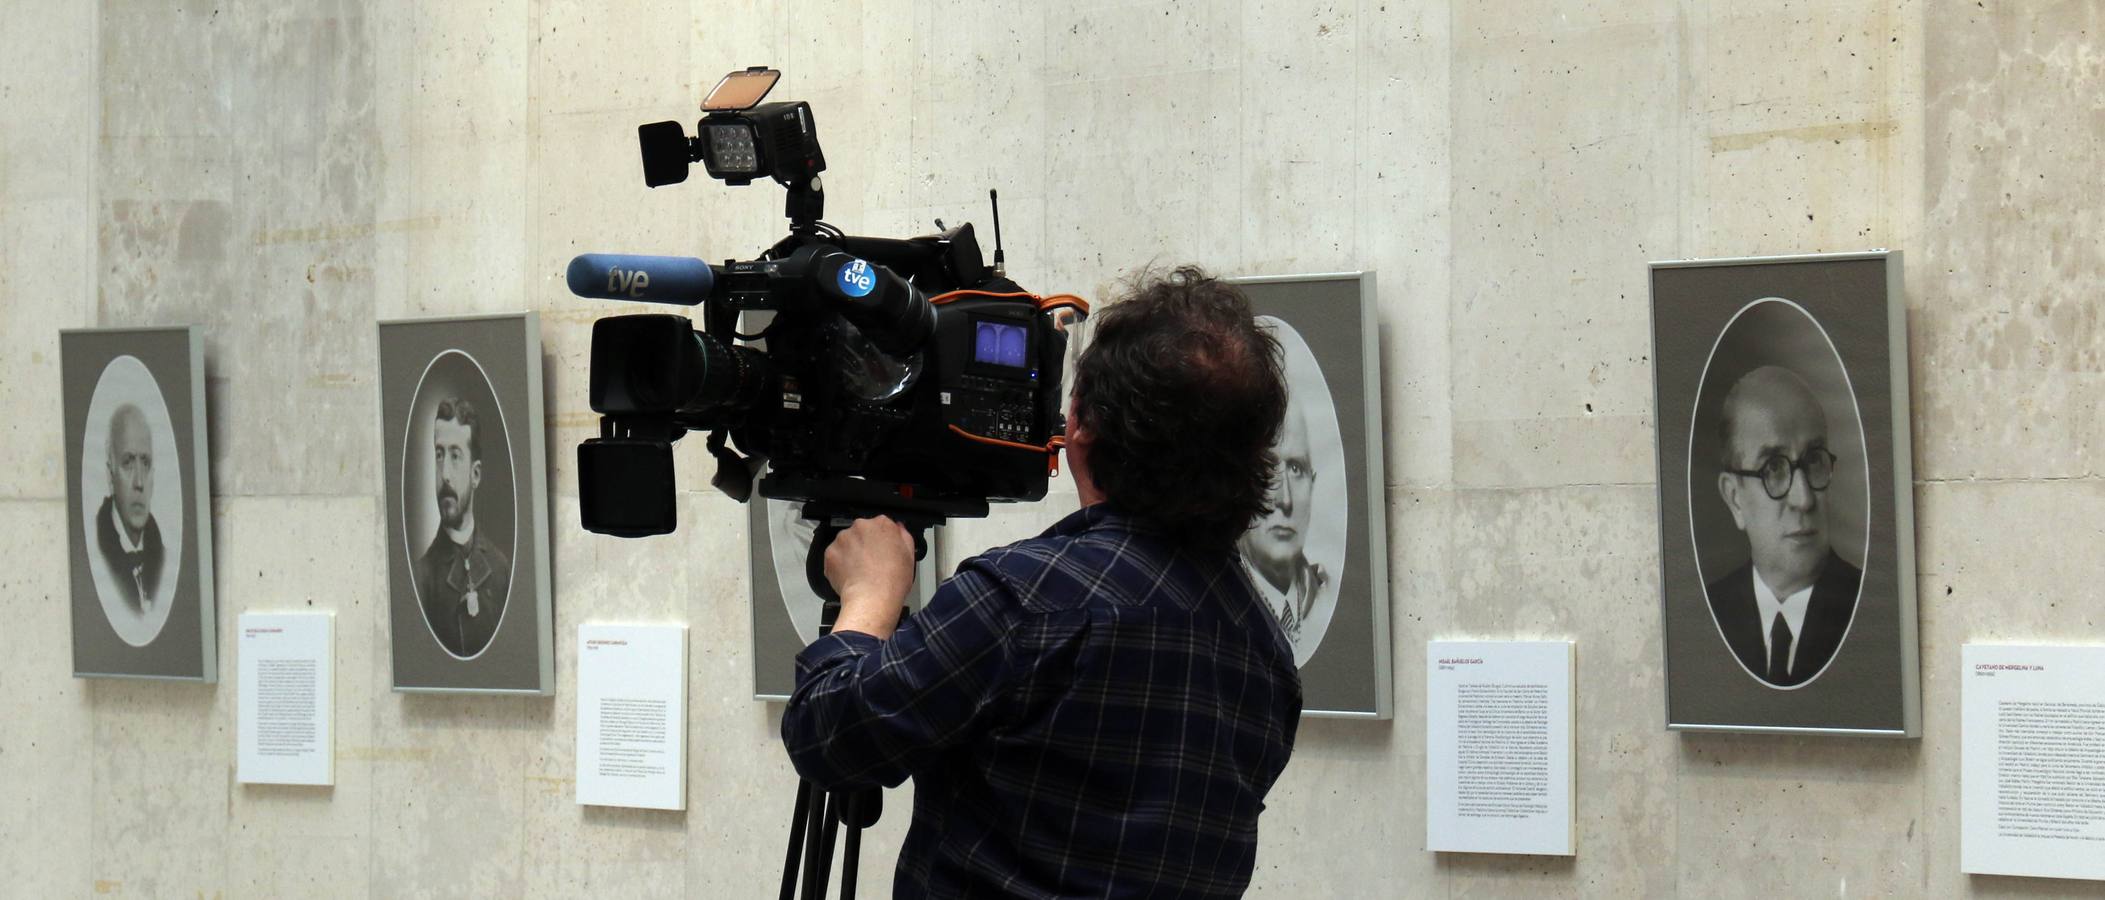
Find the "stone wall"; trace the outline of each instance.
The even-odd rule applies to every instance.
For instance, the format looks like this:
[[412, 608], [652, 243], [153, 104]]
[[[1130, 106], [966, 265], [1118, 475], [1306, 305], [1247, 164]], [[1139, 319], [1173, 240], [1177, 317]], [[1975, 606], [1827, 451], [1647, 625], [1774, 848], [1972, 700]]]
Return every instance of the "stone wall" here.
[[[750, 700], [741, 507], [706, 489], [702, 448], [683, 445], [682, 532], [636, 543], [579, 531], [570, 446], [595, 429], [583, 396], [590, 321], [624, 308], [568, 296], [559, 273], [586, 249], [749, 257], [783, 230], [775, 187], [642, 189], [632, 139], [637, 123], [685, 117], [721, 71], [766, 62], [789, 73], [777, 94], [813, 102], [830, 163], [828, 219], [855, 233], [898, 234], [985, 216], [985, 188], [1001, 188], [1011, 273], [1029, 287], [1098, 296], [1145, 263], [1196, 261], [1233, 275], [1368, 269], [1379, 272], [1397, 710], [1394, 723], [1310, 720], [1266, 816], [1254, 894], [1285, 896], [1727, 896], [2064, 894], [2078, 886], [1958, 873], [1958, 651], [1969, 640], [2089, 640], [2100, 626], [2105, 249], [2105, 3], [1946, 0], [1425, 2], [1196, 2], [492, 0], [480, 3], [16, 0], [0, 23], [0, 452], [0, 602], [10, 650], [0, 661], [0, 894], [749, 896], [774, 883], [794, 780], [774, 738], [779, 710]], [[1874, 248], [1905, 251], [1914, 396], [1925, 737], [1901, 741], [1669, 734], [1663, 724], [1646, 260]], [[234, 784], [232, 652], [216, 687], [71, 679], [56, 334], [61, 327], [205, 325], [222, 648], [240, 611], [317, 607], [338, 612], [337, 785], [327, 792]], [[554, 699], [405, 696], [388, 691], [374, 340], [377, 319], [525, 309], [542, 316], [560, 682]], [[1564, 860], [1434, 855], [1423, 848], [1423, 641], [1544, 636], [1578, 641], [1579, 856]], [[593, 619], [692, 623], [689, 813], [581, 809], [572, 802], [575, 625]], [[1073, 506], [1070, 484], [1043, 503], [950, 529], [945, 562], [1037, 529]], [[909, 799], [903, 790], [865, 848], [865, 893], [885, 894]]]

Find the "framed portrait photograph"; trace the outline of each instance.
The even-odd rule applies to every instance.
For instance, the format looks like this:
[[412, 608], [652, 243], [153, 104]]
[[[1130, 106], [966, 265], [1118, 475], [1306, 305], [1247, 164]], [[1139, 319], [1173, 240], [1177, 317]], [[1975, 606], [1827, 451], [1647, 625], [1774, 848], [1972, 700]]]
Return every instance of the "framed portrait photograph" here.
[[393, 321], [379, 323], [381, 419], [393, 682], [396, 691], [552, 694], [555, 686], [540, 335], [534, 313]]
[[68, 330], [59, 335], [67, 473], [70, 590], [74, 675], [84, 677], [135, 677], [213, 682], [217, 681], [216, 627], [202, 331], [190, 327]]
[[[747, 504], [749, 525], [749, 601], [755, 700], [786, 701], [794, 689], [795, 655], [819, 636], [822, 601], [809, 585], [806, 567], [816, 523], [801, 516], [802, 503], [761, 497], [758, 491], [757, 487]], [[941, 580], [936, 564], [940, 527], [930, 530], [928, 551], [917, 563], [913, 588], [907, 600], [907, 609], [915, 612], [926, 605]]]
[[1881, 252], [1653, 263], [1651, 287], [1668, 727], [1672, 729], [1920, 736], [1907, 357], [1899, 252]]
[[1378, 344], [1372, 273], [1230, 278], [1249, 297], [1259, 321], [1279, 342], [1290, 398], [1278, 445], [1279, 470], [1267, 503], [1272, 510], [1239, 541], [1238, 550], [1259, 593], [1292, 643], [1303, 683], [1305, 715], [1386, 718], [1392, 715], [1386, 524]]

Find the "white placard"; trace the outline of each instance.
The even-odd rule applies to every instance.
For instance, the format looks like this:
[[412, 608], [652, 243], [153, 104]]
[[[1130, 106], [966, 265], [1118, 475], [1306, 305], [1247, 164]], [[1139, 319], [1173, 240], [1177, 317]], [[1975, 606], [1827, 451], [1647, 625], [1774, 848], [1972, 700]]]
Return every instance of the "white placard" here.
[[260, 614], [250, 613], [239, 616], [237, 648], [239, 675], [237, 777], [241, 783], [333, 785], [333, 613]]
[[1963, 647], [1961, 869], [1967, 873], [2105, 880], [2105, 690], [2105, 647], [1984, 645], [1970, 644]]
[[1432, 851], [1549, 855], [1575, 855], [1573, 791], [1573, 644], [1565, 641], [1509, 641], [1493, 642], [1429, 641], [1427, 667], [1427, 849]]
[[622, 626], [585, 624], [579, 627], [578, 709], [576, 763], [577, 800], [578, 804], [676, 810], [685, 810], [685, 723], [687, 627], [683, 625]]

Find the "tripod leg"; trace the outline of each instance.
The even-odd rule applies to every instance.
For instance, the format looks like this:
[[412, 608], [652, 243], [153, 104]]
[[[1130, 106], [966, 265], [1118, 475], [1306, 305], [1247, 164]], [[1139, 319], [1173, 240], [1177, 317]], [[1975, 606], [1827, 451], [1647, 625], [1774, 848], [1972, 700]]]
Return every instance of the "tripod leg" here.
[[794, 900], [799, 861], [803, 853], [812, 788], [811, 782], [800, 779], [791, 823], [790, 834], [781, 883], [780, 900]]
[[809, 832], [807, 837], [804, 876], [804, 900], [824, 900], [833, 849], [834, 825], [831, 793], [814, 789], [810, 808], [812, 816], [808, 821]]
[[840, 799], [837, 818], [846, 831], [845, 848], [842, 870], [842, 900], [852, 900], [859, 866], [860, 837], [864, 829], [872, 825], [880, 818], [882, 810], [882, 793], [876, 788], [862, 788], [843, 793]]
[[816, 874], [818, 889], [816, 900], [823, 900], [830, 881], [831, 862], [836, 849], [840, 811], [837, 805], [846, 800], [844, 796], [829, 794], [823, 831], [823, 848]]
[[861, 827], [849, 825], [846, 832], [841, 874], [841, 887], [840, 900], [854, 900], [856, 890], [860, 836], [863, 830]]

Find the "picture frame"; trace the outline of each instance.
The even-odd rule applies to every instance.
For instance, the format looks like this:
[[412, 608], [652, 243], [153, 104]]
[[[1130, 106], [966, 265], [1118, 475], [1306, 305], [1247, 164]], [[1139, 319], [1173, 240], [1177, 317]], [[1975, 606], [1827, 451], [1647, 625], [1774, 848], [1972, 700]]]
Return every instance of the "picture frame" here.
[[378, 324], [380, 418], [383, 452], [381, 489], [385, 504], [392, 686], [398, 692], [448, 692], [552, 695], [555, 689], [553, 604], [550, 569], [541, 347], [538, 317], [530, 313], [385, 321]]
[[1873, 252], [1657, 262], [1650, 266], [1667, 726], [1672, 730], [1809, 733], [1913, 738], [1921, 735], [1907, 342], [1900, 252]]
[[1275, 511], [1254, 525], [1238, 547], [1267, 606], [1275, 612], [1294, 647], [1302, 681], [1305, 716], [1386, 719], [1393, 716], [1386, 494], [1375, 278], [1372, 272], [1230, 278], [1249, 299], [1260, 323], [1279, 339], [1291, 395], [1280, 444], [1281, 476], [1270, 500]]
[[149, 678], [214, 683], [218, 680], [217, 627], [203, 333], [198, 326], [61, 330], [61, 388], [64, 417], [73, 661], [75, 677]]

